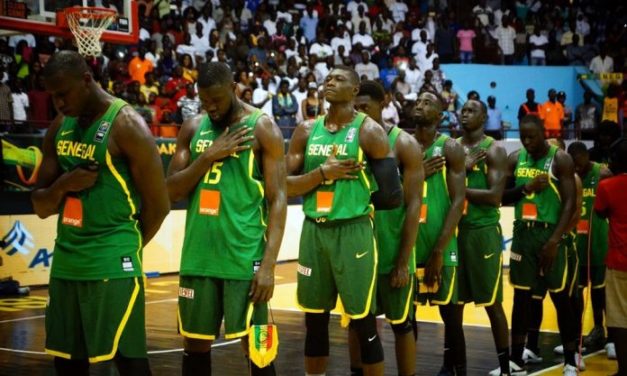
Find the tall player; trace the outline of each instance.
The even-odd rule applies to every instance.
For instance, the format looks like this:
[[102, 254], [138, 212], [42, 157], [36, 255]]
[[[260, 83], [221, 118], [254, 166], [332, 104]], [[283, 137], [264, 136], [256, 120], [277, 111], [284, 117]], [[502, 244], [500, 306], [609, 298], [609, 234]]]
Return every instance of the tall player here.
[[[213, 61], [201, 69], [198, 80], [199, 94], [205, 114], [195, 116], [184, 123], [178, 137], [176, 152], [169, 166], [167, 184], [171, 201], [175, 202], [189, 196], [189, 201], [181, 262], [178, 312], [179, 330], [184, 338], [183, 375], [211, 375], [211, 344], [219, 334], [221, 323], [224, 317], [225, 338], [243, 338], [244, 343], [251, 324], [267, 324], [267, 302], [273, 295], [275, 265], [284, 229], [287, 208], [283, 138], [279, 129], [270, 118], [259, 110], [244, 103], [236, 97], [232, 72], [226, 64]], [[250, 366], [252, 375], [271, 375], [275, 373], [273, 365], [259, 368], [251, 362]]]
[[462, 325], [463, 319], [463, 307], [457, 306], [458, 278], [457, 272], [458, 260], [457, 239], [455, 233], [463, 210], [465, 190], [465, 157], [463, 148], [453, 139], [436, 131], [441, 121], [444, 103], [438, 94], [424, 90], [417, 99], [413, 119], [416, 124], [415, 137], [424, 150], [424, 159], [425, 179], [421, 211], [419, 232], [416, 244], [416, 261], [419, 275], [424, 273], [424, 279], [418, 283], [418, 302], [438, 305], [440, 313], [445, 325], [444, 364], [439, 374], [452, 374], [465, 375], [466, 364], [465, 353], [465, 344]]
[[55, 367], [58, 375], [89, 375], [89, 364], [114, 359], [121, 375], [150, 375], [146, 350], [144, 300], [142, 273], [142, 250], [158, 230], [169, 209], [162, 167], [154, 140], [142, 118], [123, 101], [109, 95], [97, 84], [83, 57], [73, 51], [62, 51], [52, 55], [43, 72], [46, 85], [60, 114], [53, 122], [44, 139], [44, 154], [38, 181], [31, 198], [35, 212], [41, 219], [59, 213], [49, 291], [49, 301], [46, 313], [46, 352], [55, 356]]
[[[425, 180], [422, 165], [422, 152], [416, 140], [398, 127], [386, 124], [382, 118], [382, 111], [384, 107], [385, 93], [383, 86], [375, 81], [363, 81], [355, 101], [355, 108], [369, 116], [379, 124], [388, 135], [390, 147], [394, 154], [401, 174], [404, 196], [404, 206], [391, 210], [376, 210], [375, 215], [375, 232], [379, 253], [377, 291], [377, 313], [384, 313], [394, 332], [398, 374], [404, 376], [415, 374], [415, 361], [416, 345], [413, 330], [415, 323], [413, 303], [415, 264], [414, 247], [418, 229], [422, 187]], [[360, 372], [359, 355], [357, 334], [351, 328], [349, 346], [351, 357], [351, 370], [355, 375]]]
[[510, 374], [509, 355], [509, 337], [507, 321], [502, 305], [502, 233], [499, 223], [501, 198], [506, 184], [507, 156], [504, 148], [498, 145], [493, 138], [485, 135], [484, 127], [487, 117], [486, 105], [476, 100], [468, 100], [461, 109], [461, 123], [464, 133], [459, 140], [466, 154], [466, 173], [467, 179], [466, 194], [467, 206], [460, 222], [458, 238], [460, 256], [459, 275], [459, 304], [474, 302], [477, 307], [484, 307], [490, 320], [500, 368], [499, 375], [506, 375]]
[[389, 147], [388, 137], [382, 127], [364, 114], [354, 110], [354, 101], [359, 89], [359, 78], [352, 68], [337, 66], [329, 73], [324, 82], [325, 99], [331, 104], [327, 115], [318, 117], [315, 122], [297, 127], [291, 140], [287, 158], [289, 196], [304, 196], [303, 206], [305, 217], [300, 243], [297, 288], [298, 305], [306, 312], [305, 368], [308, 375], [323, 375], [326, 371], [329, 349], [328, 325], [330, 312], [334, 307], [339, 294], [345, 312], [351, 319], [350, 325], [356, 331], [359, 341], [364, 375], [383, 375], [383, 349], [376, 329], [375, 308], [375, 290], [378, 254], [370, 216], [374, 208], [381, 210], [393, 209], [402, 205], [403, 197], [397, 166]]
[[565, 236], [569, 230], [576, 204], [576, 192], [573, 161], [566, 153], [547, 143], [541, 118], [529, 114], [521, 120], [520, 135], [523, 148], [511, 154], [508, 158], [508, 188], [505, 192], [503, 202], [516, 202], [515, 212], [514, 233], [510, 263], [510, 278], [514, 288], [514, 305], [512, 311], [512, 359], [516, 364], [515, 371], [524, 374], [523, 356], [532, 290], [547, 288], [556, 308], [561, 339], [565, 350], [564, 375], [577, 375], [575, 355], [577, 332], [576, 318], [569, 300], [568, 271], [568, 240]]

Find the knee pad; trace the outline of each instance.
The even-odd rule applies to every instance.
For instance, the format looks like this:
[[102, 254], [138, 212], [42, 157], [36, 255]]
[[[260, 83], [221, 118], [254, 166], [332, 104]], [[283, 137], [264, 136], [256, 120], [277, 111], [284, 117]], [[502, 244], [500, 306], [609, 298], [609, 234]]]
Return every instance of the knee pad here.
[[118, 369], [120, 376], [151, 376], [151, 372], [147, 358], [129, 358], [122, 356], [118, 354], [115, 358], [115, 363]]
[[324, 313], [306, 313], [305, 316], [306, 329], [305, 352], [305, 356], [310, 357], [324, 357], [329, 355], [329, 340], [328, 327], [330, 315], [327, 311]]
[[392, 324], [391, 326], [394, 333], [394, 334], [398, 335], [402, 335], [411, 332], [413, 332], [413, 329], [412, 320], [408, 318], [402, 323], [398, 324]]
[[87, 359], [66, 359], [58, 357], [54, 357], [54, 364], [56, 372], [59, 376], [89, 376], [89, 363]]
[[373, 314], [369, 314], [362, 319], [354, 320], [351, 321], [351, 325], [357, 333], [359, 339], [361, 354], [361, 360], [363, 364], [375, 364], [383, 361], [384, 357], [381, 341], [378, 337], [376, 325], [376, 319]]

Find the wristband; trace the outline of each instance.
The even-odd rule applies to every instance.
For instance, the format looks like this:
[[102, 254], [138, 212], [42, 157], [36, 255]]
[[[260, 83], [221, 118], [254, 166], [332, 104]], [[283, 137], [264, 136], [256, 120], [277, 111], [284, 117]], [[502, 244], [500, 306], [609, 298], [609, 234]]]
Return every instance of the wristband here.
[[323, 182], [328, 180], [325, 175], [323, 171], [323, 170], [322, 166], [319, 166], [319, 170], [322, 178], [323, 180]]

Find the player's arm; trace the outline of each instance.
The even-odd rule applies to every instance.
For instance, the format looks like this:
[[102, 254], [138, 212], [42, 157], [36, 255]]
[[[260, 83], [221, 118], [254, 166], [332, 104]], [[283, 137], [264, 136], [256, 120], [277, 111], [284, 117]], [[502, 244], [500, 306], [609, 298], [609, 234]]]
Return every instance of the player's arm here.
[[599, 179], [600, 181], [613, 176], [612, 172], [607, 167], [603, 166], [602, 166], [600, 170], [600, 174]]
[[72, 192], [77, 192], [90, 187], [95, 183], [98, 175], [97, 171], [92, 171], [82, 168], [78, 168], [62, 174], [61, 168], [58, 162], [55, 146], [55, 138], [64, 116], [59, 115], [52, 123], [45, 136], [43, 143], [43, 157], [36, 185], [31, 195], [31, 199], [35, 213], [42, 219], [50, 216], [59, 213], [59, 208], [67, 193]]
[[561, 200], [561, 208], [560, 217], [553, 233], [543, 247], [540, 257], [540, 266], [547, 272], [548, 272], [556, 256], [559, 243], [563, 234], [567, 233], [570, 229], [571, 220], [576, 206], [576, 198], [577, 194], [576, 189], [574, 164], [570, 156], [559, 149], [554, 158], [554, 162], [555, 175], [559, 182], [558, 189]]
[[462, 146], [455, 141], [451, 139], [446, 142], [444, 149], [444, 154], [447, 162], [446, 179], [449, 197], [451, 201], [450, 207], [444, 220], [442, 228], [432, 251], [432, 254], [425, 267], [425, 283], [429, 286], [433, 286], [435, 282], [439, 280], [442, 267], [442, 262], [444, 249], [450, 241], [462, 216], [465, 194], [465, 154]]
[[389, 210], [400, 206], [403, 202], [403, 194], [396, 162], [393, 154], [389, 147], [389, 141], [384, 129], [372, 119], [366, 118], [360, 130], [359, 141], [362, 149], [367, 157], [379, 189], [371, 195], [371, 199], [376, 209], [383, 210]]
[[266, 232], [266, 241], [262, 263], [253, 280], [251, 288], [251, 298], [253, 302], [268, 302], [273, 295], [274, 283], [274, 271], [284, 232], [287, 210], [286, 168], [285, 164], [283, 136], [277, 125], [266, 116], [262, 116], [259, 120], [254, 132], [260, 147], [265, 188], [265, 195], [268, 205], [268, 220]]
[[116, 123], [112, 130], [111, 136], [120, 153], [127, 161], [133, 182], [141, 198], [140, 226], [143, 238], [144, 246], [154, 237], [168, 213], [170, 208], [161, 159], [154, 139], [143, 119], [140, 115], [129, 107], [124, 107], [115, 119]]
[[251, 132], [249, 127], [243, 127], [237, 131], [229, 132], [228, 126], [223, 132], [212, 144], [204, 150], [200, 156], [190, 163], [191, 158], [190, 145], [191, 141], [199, 126], [203, 115], [199, 115], [185, 121], [182, 126], [177, 138], [176, 149], [175, 153], [168, 167], [167, 176], [167, 189], [170, 201], [175, 202], [187, 197], [210, 168], [213, 162], [220, 160], [236, 152], [250, 148], [250, 145], [241, 145], [250, 140], [254, 137], [247, 135]]
[[506, 178], [508, 167], [508, 159], [504, 148], [493, 143], [487, 151], [486, 160], [488, 189], [476, 189], [466, 188], [466, 197], [470, 203], [481, 205], [487, 205], [497, 207], [501, 206], [501, 200], [505, 188]]
[[[407, 266], [417, 237], [422, 197], [422, 192], [424, 184], [424, 173], [422, 163], [422, 150], [415, 138], [402, 131], [396, 142], [396, 148], [399, 161], [403, 168], [403, 189], [406, 214], [402, 227], [400, 247], [394, 268], [392, 271], [390, 281], [392, 287], [399, 288], [404, 286], [409, 282]], [[409, 271], [413, 273], [413, 269]]]

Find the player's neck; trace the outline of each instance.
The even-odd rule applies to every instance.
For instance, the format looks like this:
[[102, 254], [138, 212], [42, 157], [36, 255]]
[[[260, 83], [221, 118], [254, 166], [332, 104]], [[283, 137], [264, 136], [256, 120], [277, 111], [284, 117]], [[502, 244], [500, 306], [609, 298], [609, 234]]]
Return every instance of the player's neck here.
[[331, 104], [326, 119], [326, 124], [332, 126], [334, 125], [338, 130], [342, 128], [352, 121], [355, 115], [354, 107], [352, 101], [351, 102], [335, 103]]
[[437, 128], [437, 124], [426, 126], [416, 126], [415, 136], [416, 140], [421, 144], [425, 150], [432, 145], [435, 141], [438, 135]]
[[480, 127], [476, 129], [471, 131], [464, 131], [464, 133], [462, 137], [462, 143], [465, 144], [470, 145], [474, 145], [478, 143], [484, 139], [485, 137], [484, 131], [483, 127]]
[[550, 145], [545, 141], [541, 148], [540, 147], [536, 153], [529, 153], [534, 160], [538, 160], [546, 156], [548, 153], [550, 149]]
[[113, 97], [107, 94], [100, 88], [96, 88], [96, 90], [92, 93], [90, 98], [87, 101], [84, 111], [80, 114], [78, 118], [78, 122], [79, 126], [86, 128], [90, 126], [97, 119], [105, 114], [114, 99]]

